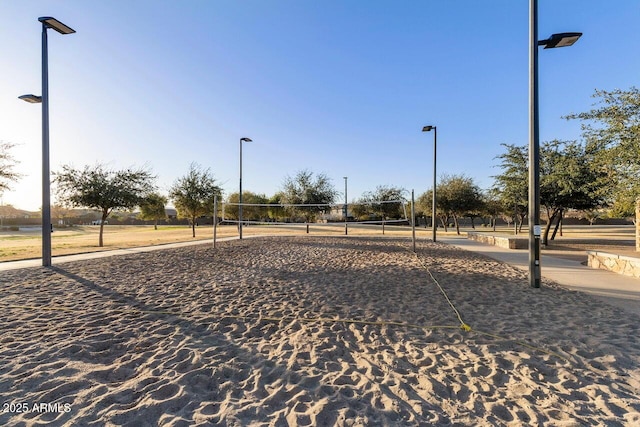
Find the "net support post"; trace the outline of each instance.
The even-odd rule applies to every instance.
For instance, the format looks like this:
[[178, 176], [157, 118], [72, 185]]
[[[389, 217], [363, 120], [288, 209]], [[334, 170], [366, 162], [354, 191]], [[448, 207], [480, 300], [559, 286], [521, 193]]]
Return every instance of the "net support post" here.
[[415, 204], [414, 197], [414, 191], [412, 188], [411, 195], [411, 219], [412, 235], [412, 239], [413, 251], [415, 254], [416, 250], [416, 244], [415, 223], [415, 211], [414, 204]]
[[214, 195], [214, 199], [213, 218], [213, 249], [217, 248], [216, 247], [217, 228], [218, 216], [217, 218], [218, 204], [217, 195]]

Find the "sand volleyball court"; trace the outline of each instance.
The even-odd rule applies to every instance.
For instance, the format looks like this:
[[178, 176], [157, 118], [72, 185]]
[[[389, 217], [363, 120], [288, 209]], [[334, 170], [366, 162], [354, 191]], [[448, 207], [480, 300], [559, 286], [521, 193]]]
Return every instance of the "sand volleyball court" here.
[[417, 254], [411, 253], [408, 239], [390, 238], [300, 236], [259, 238], [219, 243], [215, 252], [208, 244], [62, 264], [51, 269], [35, 268], [2, 272], [0, 302], [0, 425], [190, 426], [195, 425], [262, 426], [426, 426], [430, 425], [511, 426], [527, 425], [572, 426], [595, 425], [619, 426], [640, 425], [640, 319], [585, 295], [544, 283], [543, 289], [530, 289], [526, 274], [499, 262], [440, 243], [419, 242]]

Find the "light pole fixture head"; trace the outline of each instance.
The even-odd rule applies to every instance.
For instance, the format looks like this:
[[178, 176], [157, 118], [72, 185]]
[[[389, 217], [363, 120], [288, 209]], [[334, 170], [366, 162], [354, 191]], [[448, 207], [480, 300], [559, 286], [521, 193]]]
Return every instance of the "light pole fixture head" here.
[[430, 126], [424, 126], [422, 130], [423, 132], [427, 132], [432, 130], [437, 128], [435, 127], [437, 126], [428, 125]]
[[240, 141], [245, 142], [251, 142], [253, 141], [249, 138], [245, 137], [243, 138], [241, 138]]
[[42, 97], [40, 96], [35, 95], [31, 94], [26, 94], [28, 95], [24, 95], [17, 97], [20, 99], [30, 103], [41, 103], [42, 101]]
[[41, 17], [37, 19], [44, 24], [47, 28], [51, 28], [62, 34], [71, 34], [76, 32], [74, 30], [56, 19], [52, 17]]
[[552, 48], [565, 47], [573, 45], [582, 35], [582, 33], [576, 32], [570, 32], [568, 33], [560, 33], [551, 35], [548, 39], [544, 40], [538, 41], [538, 46], [545, 46], [545, 49]]

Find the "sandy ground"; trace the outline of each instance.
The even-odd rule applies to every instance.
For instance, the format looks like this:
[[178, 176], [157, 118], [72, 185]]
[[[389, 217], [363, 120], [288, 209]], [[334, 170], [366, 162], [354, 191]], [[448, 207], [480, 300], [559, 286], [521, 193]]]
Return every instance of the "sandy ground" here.
[[640, 319], [583, 294], [567, 291], [545, 281], [543, 289], [529, 289], [526, 274], [508, 265], [440, 243], [420, 242], [417, 255], [410, 252], [407, 238], [323, 237], [298, 236], [251, 239], [221, 243], [216, 251], [205, 245], [71, 263], [49, 269], [37, 268], [4, 272], [0, 278], [0, 367], [1, 425], [162, 425], [299, 426], [368, 425], [579, 426], [590, 425], [627, 426], [640, 424]]

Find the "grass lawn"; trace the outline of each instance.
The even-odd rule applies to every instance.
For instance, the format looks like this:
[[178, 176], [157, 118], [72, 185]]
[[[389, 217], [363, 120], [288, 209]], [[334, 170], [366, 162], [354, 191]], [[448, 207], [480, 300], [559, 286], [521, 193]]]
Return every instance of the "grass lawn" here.
[[[158, 231], [152, 226], [133, 226], [105, 225], [104, 230], [104, 247], [98, 247], [99, 226], [76, 226], [66, 229], [56, 229], [52, 235], [52, 255], [56, 256], [90, 252], [202, 240], [212, 240], [214, 229], [210, 226], [196, 227], [196, 238], [192, 237], [191, 226], [158, 226]], [[35, 228], [18, 231], [0, 232], [0, 262], [36, 258], [41, 257], [41, 228]], [[246, 226], [243, 230], [244, 236], [272, 234], [306, 234], [306, 226], [302, 224], [282, 226]], [[309, 233], [316, 235], [324, 234], [337, 235], [344, 234], [344, 224], [330, 226], [309, 224]], [[382, 235], [382, 226], [359, 226], [349, 225], [349, 235]], [[218, 226], [217, 238], [233, 237], [238, 235], [237, 227], [233, 225]], [[410, 238], [411, 232], [410, 227], [385, 226], [385, 235], [405, 235]], [[422, 228], [417, 230], [417, 235], [421, 237], [430, 236], [430, 229], [426, 230]]]
[[[125, 226], [107, 225], [104, 229], [104, 244], [102, 248], [98, 246], [99, 226], [77, 226], [67, 229], [56, 229], [52, 235], [52, 256], [145, 246], [194, 240], [191, 236], [191, 229], [186, 226], [159, 227], [156, 231], [153, 226]], [[30, 230], [17, 232], [13, 231], [0, 233], [0, 261], [6, 261], [41, 257], [41, 233], [40, 228], [34, 228]], [[198, 227], [196, 231], [196, 239], [212, 238], [211, 228]]]

